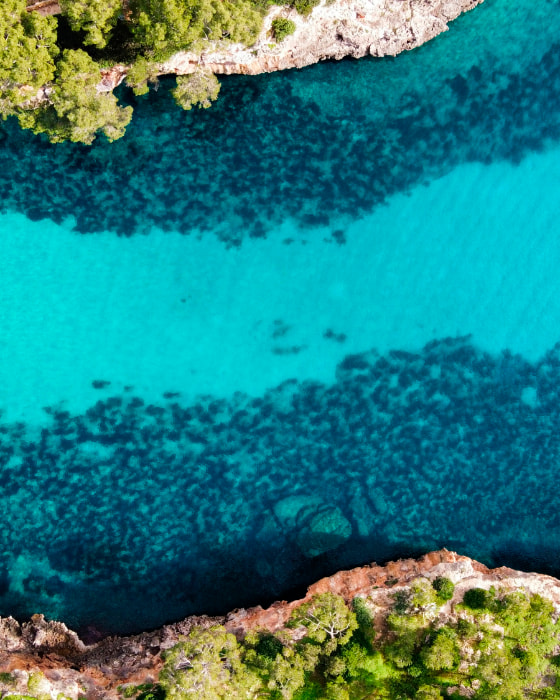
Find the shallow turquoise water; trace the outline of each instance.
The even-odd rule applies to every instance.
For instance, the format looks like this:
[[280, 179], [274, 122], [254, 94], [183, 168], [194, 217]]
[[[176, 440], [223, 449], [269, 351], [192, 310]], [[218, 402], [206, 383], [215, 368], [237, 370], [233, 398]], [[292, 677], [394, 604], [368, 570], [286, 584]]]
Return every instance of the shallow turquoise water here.
[[271, 600], [343, 566], [446, 546], [491, 562], [558, 571], [559, 511], [555, 498], [558, 457], [560, 285], [558, 281], [560, 185], [560, 6], [553, 2], [488, 0], [428, 46], [392, 60], [335, 63], [271, 76], [225, 78], [220, 103], [204, 113], [186, 114], [171, 108], [165, 89], [138, 103], [128, 136], [113, 145], [51, 146], [9, 124], [0, 125], [0, 261], [0, 383], [3, 528], [0, 613], [20, 616], [40, 611], [82, 627], [93, 624], [105, 631], [130, 631], [188, 614]]

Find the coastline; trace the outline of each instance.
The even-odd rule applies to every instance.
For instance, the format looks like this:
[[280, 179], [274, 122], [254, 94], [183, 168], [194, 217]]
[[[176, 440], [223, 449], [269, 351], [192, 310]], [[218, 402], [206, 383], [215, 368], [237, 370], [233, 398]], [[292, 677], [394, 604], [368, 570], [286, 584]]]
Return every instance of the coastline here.
[[42, 615], [34, 615], [30, 621], [20, 624], [12, 618], [0, 618], [0, 672], [12, 674], [15, 680], [10, 692], [29, 696], [29, 678], [40, 678], [41, 697], [59, 698], [61, 693], [68, 699], [76, 700], [80, 697], [116, 699], [120, 697], [118, 687], [129, 684], [137, 685], [156, 682], [163, 664], [162, 653], [174, 645], [195, 626], [209, 627], [216, 624], [224, 625], [227, 631], [241, 638], [251, 630], [264, 630], [275, 632], [283, 628], [294, 609], [315, 595], [329, 592], [342, 596], [348, 604], [357, 596], [368, 597], [375, 611], [374, 626], [379, 630], [393, 601], [392, 594], [407, 587], [415, 578], [424, 577], [430, 580], [443, 576], [455, 583], [455, 594], [442, 611], [445, 615], [461, 600], [465, 591], [474, 587], [488, 589], [493, 586], [539, 594], [551, 600], [556, 611], [560, 611], [560, 581], [548, 575], [521, 572], [505, 567], [490, 569], [474, 560], [444, 549], [429, 553], [418, 559], [404, 559], [382, 565], [373, 564], [338, 573], [320, 580], [309, 587], [304, 599], [288, 602], [276, 602], [267, 609], [257, 607], [235, 610], [222, 617], [192, 616], [154, 631], [127, 637], [109, 637], [88, 645], [61, 622], [46, 621]]
[[[265, 18], [263, 27], [255, 43], [251, 47], [224, 41], [208, 42], [207, 47], [199, 51], [181, 51], [158, 65], [158, 74], [188, 75], [202, 68], [217, 75], [236, 74], [254, 75], [295, 68], [301, 68], [326, 60], [339, 60], [346, 57], [352, 58], [393, 56], [420, 46], [448, 29], [450, 22], [483, 2], [479, 0], [323, 0], [308, 17], [302, 17], [295, 9], [284, 6], [273, 6]], [[129, 67], [119, 64], [101, 72], [103, 78], [98, 90], [111, 91], [125, 79]], [[272, 43], [270, 28], [273, 20], [282, 17], [292, 20], [296, 26], [295, 32], [279, 43]]]

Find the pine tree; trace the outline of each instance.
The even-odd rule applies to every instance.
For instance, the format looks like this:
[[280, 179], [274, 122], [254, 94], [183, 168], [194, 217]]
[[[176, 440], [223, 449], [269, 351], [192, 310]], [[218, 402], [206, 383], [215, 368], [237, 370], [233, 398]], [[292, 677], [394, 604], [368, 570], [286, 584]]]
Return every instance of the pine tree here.
[[97, 88], [100, 80], [99, 70], [96, 63], [82, 50], [65, 50], [62, 58], [57, 65], [57, 74], [49, 104], [32, 111], [25, 111], [17, 115], [22, 127], [31, 129], [36, 133], [46, 133], [53, 144], [66, 140], [91, 144], [99, 132], [103, 133], [110, 142], [123, 136], [132, 115], [132, 107], [120, 107], [115, 96], [111, 93], [99, 92]]
[[61, 0], [61, 10], [67, 18], [71, 28], [75, 31], [83, 30], [85, 34], [84, 43], [101, 48], [105, 47], [110, 37], [111, 32], [123, 11], [122, 0]]

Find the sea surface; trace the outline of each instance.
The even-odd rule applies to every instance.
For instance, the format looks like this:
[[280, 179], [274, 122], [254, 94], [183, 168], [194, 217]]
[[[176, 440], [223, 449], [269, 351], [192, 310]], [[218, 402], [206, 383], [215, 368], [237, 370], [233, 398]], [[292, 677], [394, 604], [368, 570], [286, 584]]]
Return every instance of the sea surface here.
[[9, 122], [0, 123], [0, 405], [0, 614], [22, 618], [38, 611], [84, 631], [131, 633], [194, 613], [222, 613], [234, 607], [300, 595], [313, 580], [345, 567], [410, 555], [445, 546], [486, 562], [560, 574], [560, 59], [560, 4], [555, 0], [486, 0], [431, 43], [394, 59], [345, 61], [264, 76], [225, 76], [219, 102], [209, 110], [186, 113], [172, 106], [167, 79], [145, 99], [120, 93], [136, 110], [126, 137], [114, 144], [52, 145]]

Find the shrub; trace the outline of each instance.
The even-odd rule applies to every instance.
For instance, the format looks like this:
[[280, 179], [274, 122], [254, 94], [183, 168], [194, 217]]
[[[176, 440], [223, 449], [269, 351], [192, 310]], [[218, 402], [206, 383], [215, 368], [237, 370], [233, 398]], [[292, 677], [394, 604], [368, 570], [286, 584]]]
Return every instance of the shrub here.
[[157, 685], [153, 685], [151, 689], [142, 692], [137, 696], [137, 700], [165, 700], [165, 691], [161, 686]]
[[437, 594], [437, 598], [438, 602], [445, 602], [452, 599], [454, 592], [455, 587], [452, 581], [445, 577], [437, 577], [432, 583], [432, 585], [435, 590]]
[[410, 608], [412, 595], [410, 591], [403, 589], [395, 592], [392, 596], [394, 603], [393, 608], [396, 614], [400, 615], [404, 615], [408, 612]]
[[474, 588], [465, 592], [463, 601], [466, 606], [474, 610], [490, 610], [494, 601], [494, 596], [492, 592], [479, 588]]
[[273, 35], [276, 41], [280, 42], [286, 37], [294, 33], [296, 29], [296, 25], [293, 21], [286, 18], [278, 17], [273, 20], [271, 27]]
[[436, 594], [432, 586], [428, 580], [424, 578], [418, 578], [412, 582], [410, 588], [412, 596], [411, 601], [412, 606], [417, 609], [424, 610], [431, 606], [433, 607], [436, 602]]
[[298, 13], [304, 16], [308, 15], [312, 12], [313, 8], [319, 4], [320, 0], [295, 0], [294, 6]]

